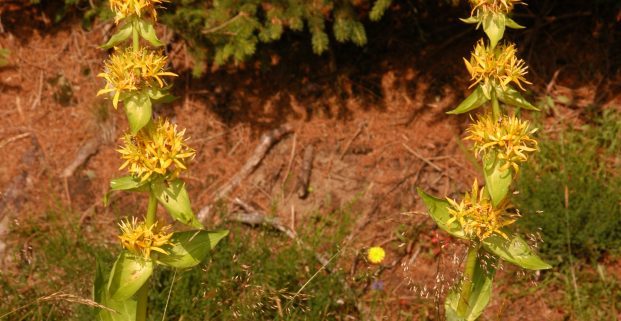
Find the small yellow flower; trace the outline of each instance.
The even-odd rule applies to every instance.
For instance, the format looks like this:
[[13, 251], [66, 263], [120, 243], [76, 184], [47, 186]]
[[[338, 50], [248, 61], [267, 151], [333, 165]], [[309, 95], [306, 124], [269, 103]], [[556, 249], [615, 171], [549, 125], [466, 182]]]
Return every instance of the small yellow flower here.
[[466, 140], [471, 140], [474, 144], [473, 149], [479, 158], [490, 152], [494, 152], [499, 159], [506, 162], [502, 169], [505, 170], [511, 167], [518, 173], [520, 163], [527, 161], [527, 154], [536, 151], [538, 147], [537, 141], [529, 136], [538, 130], [530, 128], [528, 121], [523, 121], [514, 116], [507, 116], [500, 118], [498, 122], [494, 122], [491, 116], [488, 114], [479, 117], [477, 121], [468, 127]]
[[450, 224], [456, 221], [460, 224], [466, 234], [470, 237], [475, 237], [482, 241], [495, 233], [507, 239], [507, 235], [500, 229], [515, 222], [516, 218], [520, 214], [510, 214], [506, 212], [507, 204], [502, 204], [494, 208], [484, 189], [479, 190], [477, 181], [475, 178], [471, 193], [466, 193], [460, 204], [454, 200], [447, 198], [450, 205], [448, 212], [451, 217], [447, 223]]
[[124, 48], [116, 51], [105, 63], [104, 71], [97, 76], [106, 79], [106, 84], [105, 88], [100, 90], [97, 95], [109, 93], [113, 93], [113, 104], [116, 109], [121, 95], [149, 88], [163, 88], [167, 85], [162, 77], [166, 76], [177, 77], [174, 73], [165, 71], [165, 67], [167, 63], [167, 57], [144, 48], [134, 52], [131, 48]]
[[169, 177], [176, 177], [182, 171], [187, 169], [186, 160], [195, 156], [195, 150], [186, 145], [184, 137], [185, 129], [177, 133], [176, 126], [165, 120], [159, 119], [156, 123], [154, 129], [140, 131], [135, 135], [127, 134], [122, 138], [124, 146], [117, 150], [121, 154], [121, 158], [125, 161], [119, 169], [127, 168], [130, 173], [135, 177], [139, 177], [141, 181], [145, 181], [154, 174], [158, 174]]
[[127, 17], [134, 15], [138, 17], [142, 17], [145, 13], [148, 14], [155, 19], [157, 18], [156, 6], [164, 2], [167, 2], [167, 0], [109, 0], [110, 9], [115, 13], [115, 23], [119, 24], [119, 21]]
[[171, 227], [171, 226], [158, 227], [156, 223], [148, 227], [144, 222], [138, 222], [134, 216], [134, 218], [121, 221], [119, 225], [121, 230], [121, 235], [118, 236], [123, 247], [129, 251], [135, 254], [144, 256], [145, 258], [149, 258], [152, 251], [168, 254], [162, 247], [165, 245], [169, 244], [173, 233], [168, 233]]
[[383, 248], [378, 246], [374, 246], [374, 247], [369, 248], [368, 252], [367, 257], [370, 262], [374, 264], [378, 264], [382, 262], [384, 260], [385, 256], [385, 252]]
[[486, 47], [482, 38], [477, 44], [471, 54], [471, 57], [469, 61], [464, 58], [465, 65], [471, 76], [472, 84], [470, 88], [480, 83], [485, 92], [489, 93], [491, 89], [498, 88], [505, 91], [508, 84], [512, 82], [524, 90], [521, 83], [530, 84], [524, 77], [528, 69], [523, 60], [517, 58], [515, 45], [511, 44], [506, 44], [500, 45], [493, 49]]
[[469, 0], [472, 7], [472, 15], [474, 16], [480, 14], [494, 13], [493, 14], [501, 13], [505, 14], [511, 12], [516, 4], [520, 4], [524, 2], [518, 0]]

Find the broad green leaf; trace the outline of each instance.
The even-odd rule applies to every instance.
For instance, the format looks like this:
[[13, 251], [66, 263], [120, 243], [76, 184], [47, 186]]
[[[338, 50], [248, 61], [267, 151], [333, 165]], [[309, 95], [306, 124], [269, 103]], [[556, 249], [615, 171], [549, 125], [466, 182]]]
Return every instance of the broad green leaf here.
[[127, 39], [129, 38], [132, 33], [133, 27], [131, 23], [127, 23], [121, 27], [116, 34], [113, 35], [106, 44], [102, 45], [103, 50], [104, 49], [108, 49], [113, 47], [121, 43]]
[[151, 183], [152, 191], [158, 200], [170, 214], [172, 218], [184, 224], [199, 228], [203, 228], [202, 224], [197, 219], [192, 211], [189, 196], [185, 188], [184, 182], [179, 179], [176, 179], [170, 182], [163, 180], [156, 180]]
[[122, 300], [114, 300], [104, 295], [104, 300], [101, 304], [115, 311], [114, 312], [103, 309], [101, 309], [98, 315], [100, 321], [136, 321], [137, 305], [137, 300], [133, 298]]
[[112, 179], [110, 182], [110, 187], [112, 191], [120, 190], [141, 191], [148, 191], [148, 186], [144, 185], [149, 181], [142, 181], [138, 178], [136, 178], [130, 175], [126, 175], [128, 176], [124, 176]]
[[128, 96], [124, 101], [124, 105], [130, 128], [132, 134], [136, 134], [139, 130], [149, 123], [151, 119], [152, 115], [152, 104], [150, 98], [147, 93], [141, 92], [137, 92], [132, 95]]
[[163, 46], [163, 44], [157, 37], [155, 30], [153, 26], [150, 22], [143, 20], [138, 20], [137, 24], [141, 37], [146, 40], [152, 45], [156, 47], [161, 46]]
[[486, 188], [491, 198], [493, 206], [497, 206], [507, 195], [512, 181], [512, 173], [510, 168], [505, 169], [501, 169], [505, 163], [504, 161], [500, 160], [493, 154], [484, 157], [484, 175], [486, 183]]
[[153, 104], [159, 104], [157, 103], [164, 104], [169, 103], [177, 99], [178, 98], [174, 96], [170, 94], [169, 95], [168, 89], [171, 87], [161, 88], [163, 89], [151, 88], [147, 90], [148, 94]]
[[473, 278], [473, 286], [469, 301], [468, 309], [465, 316], [458, 316], [457, 309], [459, 302], [459, 292], [455, 291], [451, 291], [447, 296], [445, 304], [446, 317], [448, 321], [475, 321], [482, 313], [489, 302], [492, 291], [492, 285], [495, 272], [494, 264], [488, 260], [479, 257], [475, 266]]
[[496, 234], [488, 237], [482, 242], [485, 249], [489, 252], [496, 255], [506, 261], [526, 269], [537, 270], [549, 269], [553, 267], [541, 259], [527, 243], [526, 241], [516, 234], [515, 234], [505, 230], [503, 231], [508, 237], [508, 239]]
[[99, 260], [97, 258], [96, 263], [96, 272], [94, 284], [93, 295], [94, 301], [102, 305], [115, 311], [115, 312], [104, 309], [100, 309], [98, 316], [98, 320], [103, 321], [134, 321], [136, 316], [137, 301], [131, 298], [124, 300], [114, 300], [110, 299], [106, 289], [106, 285], [105, 283], [103, 269]]
[[510, 18], [506, 17], [506, 19], [505, 23], [506, 27], [513, 29], [524, 29], [525, 27], [521, 25], [520, 25], [516, 22]]
[[220, 240], [229, 234], [227, 230], [219, 231], [194, 230], [190, 231], [178, 232], [173, 233], [171, 240], [172, 245], [162, 247], [169, 255], [158, 253], [157, 263], [177, 268], [187, 268], [195, 266], [204, 260], [211, 250], [213, 250]]
[[477, 88], [464, 100], [454, 109], [446, 113], [449, 114], [460, 114], [468, 112], [475, 109], [479, 107], [490, 99], [486, 98], [481, 87], [477, 85]]
[[505, 14], [487, 14], [483, 19], [483, 29], [486, 34], [490, 40], [491, 48], [495, 48], [498, 43], [503, 37], [505, 29]]
[[132, 297], [149, 278], [153, 271], [153, 264], [152, 260], [131, 254], [125, 251], [123, 251], [117, 259], [113, 267], [107, 288], [110, 300], [123, 301]]
[[508, 86], [504, 91], [500, 90], [497, 90], [498, 99], [507, 105], [511, 106], [525, 109], [530, 110], [539, 111], [539, 109], [527, 101], [518, 91]]
[[448, 212], [448, 207], [451, 205], [445, 200], [439, 199], [427, 194], [419, 188], [417, 190], [419, 194], [426, 206], [429, 212], [429, 214], [436, 223], [441, 229], [454, 236], [463, 239], [467, 239], [466, 235], [461, 227], [457, 221], [447, 224], [451, 217]]

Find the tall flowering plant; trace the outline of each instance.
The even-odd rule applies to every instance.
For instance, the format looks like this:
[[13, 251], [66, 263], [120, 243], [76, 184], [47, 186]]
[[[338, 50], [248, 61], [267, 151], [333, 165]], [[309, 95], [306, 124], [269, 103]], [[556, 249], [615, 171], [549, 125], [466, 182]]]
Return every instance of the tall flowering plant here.
[[475, 178], [471, 191], [464, 194], [461, 200], [435, 198], [419, 189], [419, 193], [428, 210], [429, 214], [439, 227], [454, 237], [464, 240], [469, 245], [461, 282], [447, 295], [445, 303], [446, 318], [450, 321], [474, 321], [480, 316], [489, 302], [492, 290], [492, 284], [499, 259], [525, 269], [534, 270], [550, 269], [550, 265], [542, 260], [522, 237], [511, 230], [510, 226], [520, 217], [520, 212], [511, 205], [507, 197], [521, 164], [527, 161], [529, 154], [537, 151], [537, 141], [531, 136], [535, 131], [528, 122], [507, 111], [511, 107], [515, 109], [538, 110], [522, 96], [518, 90], [524, 90], [523, 86], [531, 84], [525, 79], [527, 68], [523, 60], [517, 58], [515, 45], [501, 42], [506, 28], [524, 28], [508, 17], [515, 5], [523, 3], [518, 0], [468, 0], [472, 6], [471, 16], [463, 21], [483, 28], [488, 40], [481, 39], [472, 51], [470, 59], [464, 59], [465, 65], [471, 76], [473, 92], [449, 114], [460, 114], [469, 112], [481, 107], [486, 107], [468, 128], [465, 139], [471, 142], [473, 151], [482, 164], [485, 183], [481, 188]]
[[[110, 181], [110, 190], [144, 193], [148, 196], [148, 205], [143, 219], [132, 218], [121, 221], [119, 240], [122, 249], [106, 282], [101, 266], [97, 267], [94, 289], [95, 300], [111, 310], [100, 310], [98, 317], [104, 321], [143, 321], [147, 319], [147, 303], [150, 278], [156, 265], [184, 269], [198, 265], [229, 231], [206, 231], [193, 213], [188, 193], [179, 175], [188, 168], [188, 163], [197, 153], [185, 143], [184, 130], [178, 130], [176, 125], [165, 119], [153, 119], [152, 106], [154, 102], [163, 103], [171, 100], [169, 79], [178, 75], [166, 70], [167, 58], [158, 48], [164, 45], [156, 35], [154, 24], [157, 18], [157, 7], [166, 0], [109, 0], [110, 8], [114, 12], [117, 31], [102, 48], [114, 50], [105, 63], [103, 72], [97, 75], [105, 80], [106, 84], [97, 94], [109, 96], [115, 109], [122, 105], [128, 120], [130, 131], [122, 137], [122, 145], [118, 150], [123, 163], [120, 169], [126, 169], [129, 174]], [[172, 226], [158, 221], [156, 212], [159, 205], [163, 206], [172, 219], [188, 226], [188, 230], [172, 233]]]

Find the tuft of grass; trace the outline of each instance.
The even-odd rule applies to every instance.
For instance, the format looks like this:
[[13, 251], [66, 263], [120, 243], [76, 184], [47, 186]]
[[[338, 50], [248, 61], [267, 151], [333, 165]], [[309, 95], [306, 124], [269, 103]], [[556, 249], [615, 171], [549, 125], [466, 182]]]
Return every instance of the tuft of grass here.
[[591, 124], [576, 128], [563, 129], [557, 134], [540, 136], [540, 151], [530, 163], [521, 171], [517, 189], [520, 193], [513, 200], [524, 215], [519, 221], [521, 227], [534, 234], [540, 233], [543, 240], [539, 250], [548, 260], [558, 264], [567, 263], [567, 255], [593, 262], [597, 261], [606, 253], [616, 252], [621, 245], [621, 181], [618, 165], [621, 148], [621, 115], [611, 111], [606, 111]]
[[108, 249], [99, 242], [92, 242], [84, 237], [85, 235], [77, 224], [80, 214], [59, 209], [45, 211], [42, 215], [24, 215], [20, 217], [19, 223], [12, 226], [11, 239], [18, 240], [12, 252], [7, 253], [13, 263], [10, 269], [0, 270], [0, 316], [6, 315], [6, 320], [95, 320], [95, 313], [91, 299], [91, 286], [96, 256], [104, 261], [112, 263], [114, 258]]
[[[149, 302], [150, 320], [344, 320], [349, 316], [357, 314], [354, 294], [344, 285], [346, 273], [336, 270], [327, 273], [315, 257], [315, 252], [303, 248], [278, 231], [265, 227], [255, 229], [233, 223], [225, 227], [232, 232], [200, 267], [188, 270], [158, 269], [152, 279], [154, 290], [150, 292]], [[88, 238], [103, 238], [102, 234], [94, 234], [77, 225], [80, 214], [61, 209], [27, 217], [12, 229], [12, 236], [20, 241], [12, 254], [15, 268], [10, 271], [0, 271], [0, 316], [11, 313], [5, 320], [96, 320], [97, 311], [86, 299], [91, 299], [96, 260], [103, 266], [111, 266], [120, 250], [118, 244]], [[350, 206], [346, 205], [332, 213], [314, 213], [308, 224], [298, 230], [300, 238], [318, 252], [328, 257], [335, 255], [330, 267], [339, 259], [338, 248], [349, 230]], [[60, 291], [74, 296], [55, 294]], [[31, 253], [23, 252], [32, 247]]]

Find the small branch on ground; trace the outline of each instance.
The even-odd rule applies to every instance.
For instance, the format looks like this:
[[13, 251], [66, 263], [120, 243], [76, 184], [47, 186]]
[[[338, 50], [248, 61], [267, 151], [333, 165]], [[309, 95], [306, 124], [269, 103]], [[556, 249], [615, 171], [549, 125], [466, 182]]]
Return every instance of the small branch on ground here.
[[[216, 200], [224, 198], [244, 180], [248, 176], [253, 173], [271, 148], [274, 145], [285, 136], [293, 131], [293, 128], [288, 124], [285, 124], [273, 130], [263, 134], [258, 145], [251, 156], [237, 173], [225, 184], [216, 191], [212, 200]], [[197, 215], [199, 221], [204, 222], [209, 215], [211, 204], [202, 208]]]
[[302, 167], [301, 171], [299, 175], [299, 183], [298, 196], [300, 199], [304, 199], [308, 196], [309, 192], [310, 177], [311, 173], [314, 156], [314, 148], [312, 144], [306, 147], [304, 153]]
[[79, 167], [83, 165], [89, 158], [97, 152], [101, 144], [101, 140], [98, 138], [91, 138], [81, 147], [73, 161], [66, 167], [60, 175], [60, 177], [65, 179], [71, 177]]
[[283, 233], [293, 240], [297, 242], [303, 249], [314, 253], [314, 257], [323, 265], [325, 266], [326, 271], [330, 272], [330, 268], [328, 267], [329, 259], [321, 254], [316, 252], [308, 245], [298, 238], [295, 232], [281, 223], [279, 217], [269, 217], [264, 214], [250, 205], [235, 197], [233, 203], [239, 207], [244, 212], [238, 212], [232, 215], [227, 219], [230, 221], [243, 223], [255, 227], [261, 225], [267, 225]]

